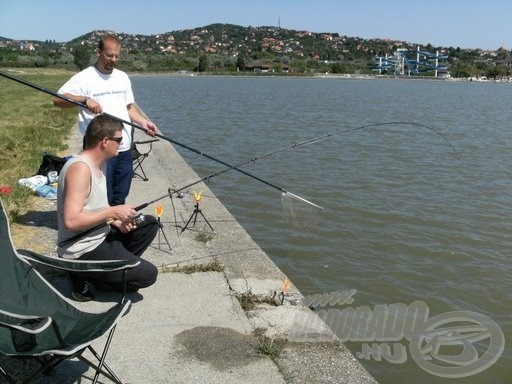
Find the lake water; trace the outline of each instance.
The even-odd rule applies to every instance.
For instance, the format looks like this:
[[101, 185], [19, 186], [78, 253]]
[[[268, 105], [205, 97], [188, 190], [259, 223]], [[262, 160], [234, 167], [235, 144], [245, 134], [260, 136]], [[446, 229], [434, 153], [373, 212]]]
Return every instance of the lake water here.
[[[132, 80], [137, 101], [167, 136], [234, 165], [275, 150], [319, 136], [377, 123], [394, 122], [411, 122], [424, 125], [391, 124], [358, 129], [330, 136], [313, 144], [280, 152], [247, 165], [243, 169], [277, 186], [323, 206], [323, 212], [306, 212], [302, 217], [309, 226], [295, 226], [284, 220], [280, 191], [233, 170], [212, 179], [208, 185], [255, 240], [305, 295], [356, 290], [350, 307], [402, 304], [407, 306], [416, 301], [424, 302], [429, 310], [428, 318], [454, 311], [468, 311], [480, 314], [496, 323], [510, 342], [512, 335], [512, 264], [509, 259], [512, 248], [512, 174], [510, 163], [512, 140], [512, 85], [499, 83], [399, 80], [352, 80], [328, 79], [135, 76]], [[376, 358], [378, 349], [360, 360], [381, 383], [432, 383], [509, 383], [512, 377], [512, 347], [508, 345], [497, 362], [483, 371], [458, 380], [444, 378], [432, 372], [427, 363], [420, 367], [411, 356], [412, 347], [406, 338], [396, 342], [406, 347], [406, 362], [395, 363]], [[201, 178], [225, 168], [196, 154], [177, 148]], [[352, 341], [347, 344], [354, 354], [364, 352], [364, 342]], [[463, 369], [467, 364], [468, 347], [460, 350]], [[487, 348], [484, 340], [477, 344], [481, 355]], [[456, 324], [451, 319], [440, 324], [445, 328]], [[501, 342], [494, 338], [492, 344], [499, 349]], [[302, 203], [294, 202], [300, 215]]]

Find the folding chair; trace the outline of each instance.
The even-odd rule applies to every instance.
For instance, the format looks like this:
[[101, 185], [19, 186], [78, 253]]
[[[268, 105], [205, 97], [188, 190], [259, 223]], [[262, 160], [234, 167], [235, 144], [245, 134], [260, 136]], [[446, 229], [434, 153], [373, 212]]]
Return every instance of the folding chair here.
[[[133, 162], [133, 178], [137, 177], [145, 181], [149, 180], [147, 177], [142, 165], [143, 161], [147, 158], [152, 150], [152, 144], [160, 139], [151, 139], [144, 141], [132, 141], [131, 151]], [[144, 152], [139, 151], [137, 145], [146, 145], [148, 150]], [[132, 138], [134, 138], [134, 131], [132, 128]]]
[[[124, 261], [87, 262], [61, 259], [44, 256], [28, 251], [16, 251], [13, 246], [7, 217], [1, 198], [0, 201], [0, 355], [18, 359], [25, 358], [35, 359], [41, 364], [40, 368], [23, 382], [28, 383], [43, 372], [56, 366], [64, 360], [77, 357], [95, 370], [93, 383], [97, 383], [100, 373], [117, 384], [122, 382], [105, 362], [106, 356], [118, 322], [129, 310], [131, 302], [126, 300], [123, 293], [120, 302], [101, 313], [88, 313], [77, 308], [52, 286], [34, 266], [35, 264], [75, 272], [125, 270], [136, 266], [139, 262], [128, 264]], [[106, 334], [108, 334], [101, 354], [97, 353], [91, 344]], [[11, 383], [18, 383], [8, 369], [0, 365], [0, 377], [4, 377]], [[82, 355], [87, 349], [99, 362], [94, 363]]]

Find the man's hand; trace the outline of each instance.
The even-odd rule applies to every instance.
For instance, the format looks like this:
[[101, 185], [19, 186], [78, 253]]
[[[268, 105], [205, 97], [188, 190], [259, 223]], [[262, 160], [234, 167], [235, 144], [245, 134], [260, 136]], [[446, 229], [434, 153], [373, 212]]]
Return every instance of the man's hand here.
[[101, 105], [96, 101], [90, 98], [87, 98], [85, 101], [84, 105], [86, 105], [88, 110], [93, 113], [96, 114], [102, 114], [103, 112]]
[[127, 233], [135, 229], [137, 227], [131, 222], [133, 221], [123, 222], [119, 220], [116, 220], [111, 223], [112, 227], [113, 226], [119, 231], [122, 233]]
[[152, 137], [155, 137], [157, 131], [157, 127], [152, 121], [148, 120], [146, 120], [146, 124], [142, 126], [146, 129], [146, 134]]
[[138, 213], [134, 208], [133, 206], [129, 205], [119, 205], [115, 206], [111, 206], [110, 208], [111, 212], [111, 217], [115, 220], [117, 220], [123, 223], [123, 224], [130, 223], [134, 217], [138, 215]]
[[145, 129], [146, 134], [152, 137], [155, 136], [158, 128], [140, 109], [135, 103], [131, 103], [127, 107], [129, 115], [131, 121], [138, 124]]

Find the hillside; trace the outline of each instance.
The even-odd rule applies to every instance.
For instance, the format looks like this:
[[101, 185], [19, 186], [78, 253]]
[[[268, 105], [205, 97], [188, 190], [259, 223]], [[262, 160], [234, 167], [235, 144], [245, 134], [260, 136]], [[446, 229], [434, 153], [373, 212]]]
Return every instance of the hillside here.
[[329, 72], [334, 73], [371, 73], [377, 58], [394, 55], [398, 49], [414, 51], [418, 48], [422, 51], [442, 54], [448, 56], [448, 65], [460, 72], [466, 71], [468, 76], [480, 71], [489, 71], [482, 63], [493, 66], [501, 65], [508, 66], [511, 52], [503, 50], [495, 51], [465, 50], [458, 47], [436, 47], [409, 42], [383, 39], [365, 39], [326, 32], [320, 33], [286, 29], [271, 26], [245, 27], [229, 24], [212, 24], [207, 26], [184, 30], [179, 30], [156, 35], [129, 34], [110, 31], [93, 31], [67, 42], [42, 41], [16, 41], [0, 37], [0, 66], [23, 66], [31, 63], [36, 66], [72, 66], [74, 58], [72, 50], [78, 46], [87, 47], [91, 53], [91, 61], [94, 57], [94, 50], [100, 37], [113, 32], [123, 41], [122, 69], [140, 71], [169, 71], [186, 70], [190, 71], [231, 72], [243, 70], [270, 70], [274, 72], [299, 73]]

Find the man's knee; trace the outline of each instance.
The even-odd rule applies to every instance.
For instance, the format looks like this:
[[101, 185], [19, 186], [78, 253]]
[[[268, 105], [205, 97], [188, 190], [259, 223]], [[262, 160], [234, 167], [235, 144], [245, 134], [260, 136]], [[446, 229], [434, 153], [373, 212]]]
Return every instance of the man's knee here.
[[141, 260], [141, 264], [135, 268], [135, 276], [127, 281], [128, 288], [137, 289], [144, 288], [148, 287], [152, 285], [156, 282], [158, 274], [158, 270], [156, 266], [149, 262], [145, 260]]
[[148, 237], [154, 238], [156, 235], [159, 229], [159, 224], [157, 220], [154, 216], [150, 215], [145, 215], [144, 218], [144, 227], [148, 234]]

